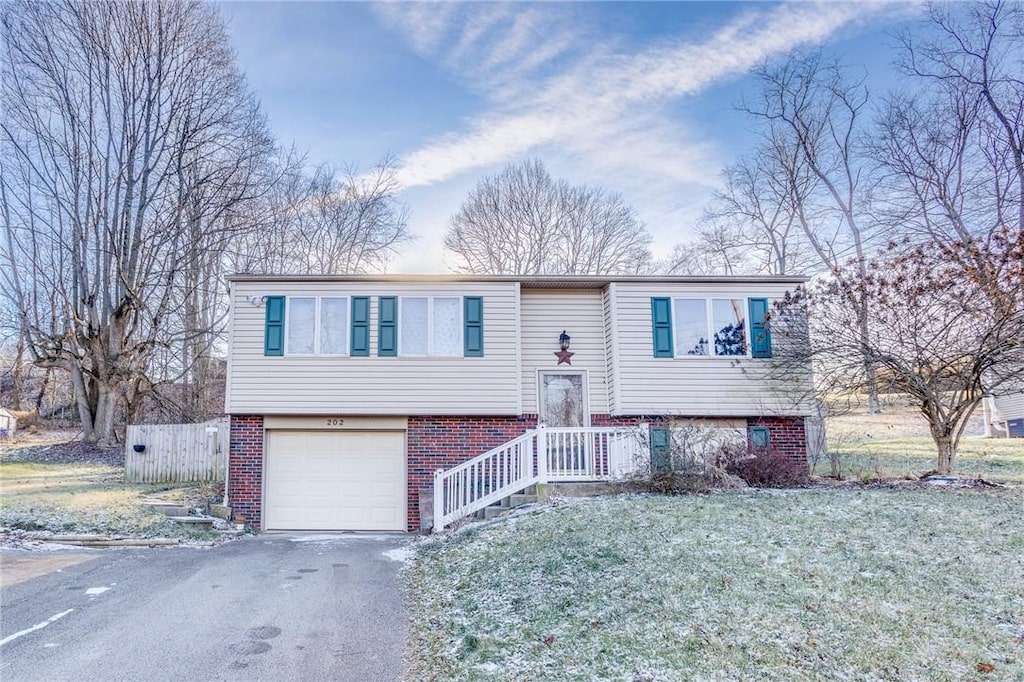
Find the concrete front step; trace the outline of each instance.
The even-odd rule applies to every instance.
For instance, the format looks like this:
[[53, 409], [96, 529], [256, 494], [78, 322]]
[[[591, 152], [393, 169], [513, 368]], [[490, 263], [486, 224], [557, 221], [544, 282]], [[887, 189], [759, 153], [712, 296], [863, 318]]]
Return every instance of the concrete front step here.
[[489, 520], [512, 510], [512, 509], [525, 504], [533, 504], [538, 501], [538, 497], [535, 486], [530, 486], [526, 492], [513, 494], [481, 510], [483, 512], [482, 516], [485, 520]]
[[189, 508], [184, 505], [169, 502], [159, 501], [144, 501], [143, 506], [154, 512], [161, 513], [167, 516], [187, 516], [189, 513]]
[[215, 518], [210, 517], [188, 516], [170, 516], [171, 520], [183, 525], [193, 526], [197, 527], [201, 526], [212, 527]]
[[494, 506], [489, 506], [482, 509], [484, 520], [489, 520], [502, 515], [510, 511], [510, 507]]
[[516, 507], [525, 504], [530, 504], [538, 502], [538, 496], [535, 494], [520, 493], [511, 495], [507, 498], [510, 507]]

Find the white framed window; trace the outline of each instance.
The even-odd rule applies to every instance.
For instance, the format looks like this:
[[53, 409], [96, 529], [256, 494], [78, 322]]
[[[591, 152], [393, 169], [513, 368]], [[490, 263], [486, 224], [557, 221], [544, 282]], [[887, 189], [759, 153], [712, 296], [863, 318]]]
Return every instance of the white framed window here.
[[674, 341], [675, 357], [745, 357], [749, 355], [747, 335], [748, 326], [746, 318], [747, 300], [743, 298], [673, 298], [672, 320], [674, 329]]
[[687, 298], [673, 299], [673, 319], [675, 335], [674, 345], [676, 356], [706, 356], [710, 353], [708, 335], [707, 310], [707, 299]]
[[285, 345], [285, 355], [348, 355], [349, 331], [349, 299], [345, 297], [291, 296], [287, 298]]
[[463, 306], [461, 297], [402, 297], [399, 301], [399, 356], [432, 356], [459, 357], [463, 355]]
[[734, 357], [748, 355], [746, 311], [748, 308], [746, 299], [733, 299], [711, 299], [711, 336], [713, 355], [718, 356]]

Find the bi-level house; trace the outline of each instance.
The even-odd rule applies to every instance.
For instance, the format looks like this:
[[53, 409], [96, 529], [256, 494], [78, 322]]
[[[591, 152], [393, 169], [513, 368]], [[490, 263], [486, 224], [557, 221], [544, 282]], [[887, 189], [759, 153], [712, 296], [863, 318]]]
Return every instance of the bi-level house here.
[[235, 514], [262, 529], [411, 530], [420, 527], [420, 506], [428, 499], [441, 525], [538, 481], [606, 479], [629, 467], [624, 458], [634, 455], [622, 431], [655, 420], [696, 418], [744, 429], [755, 442], [799, 460], [806, 456], [804, 421], [811, 409], [764, 372], [772, 355], [770, 305], [804, 280], [792, 277], [636, 277], [395, 276], [236, 276], [230, 278], [231, 312], [226, 407], [231, 423], [228, 499]]

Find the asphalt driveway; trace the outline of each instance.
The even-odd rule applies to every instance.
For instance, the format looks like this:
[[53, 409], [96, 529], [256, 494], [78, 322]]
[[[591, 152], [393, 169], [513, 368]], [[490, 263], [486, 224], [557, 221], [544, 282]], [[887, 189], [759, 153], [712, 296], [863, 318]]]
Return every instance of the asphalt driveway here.
[[214, 548], [175, 548], [132, 550], [88, 550], [96, 557], [69, 563], [47, 574], [8, 586], [0, 594], [0, 676], [5, 682], [75, 680], [183, 680], [396, 680], [400, 677], [405, 636], [406, 611], [398, 575], [401, 555], [410, 538], [403, 535], [313, 534], [275, 535], [251, 537]]

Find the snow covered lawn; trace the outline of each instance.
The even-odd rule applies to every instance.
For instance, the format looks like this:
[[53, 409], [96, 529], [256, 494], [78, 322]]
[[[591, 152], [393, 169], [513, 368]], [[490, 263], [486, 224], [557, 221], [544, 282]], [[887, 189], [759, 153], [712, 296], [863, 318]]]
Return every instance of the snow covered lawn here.
[[443, 539], [423, 542], [407, 575], [411, 597], [409, 680], [1024, 680], [1024, 491], [856, 489], [739, 492], [677, 497], [629, 496], [573, 501], [484, 528], [471, 527]]

